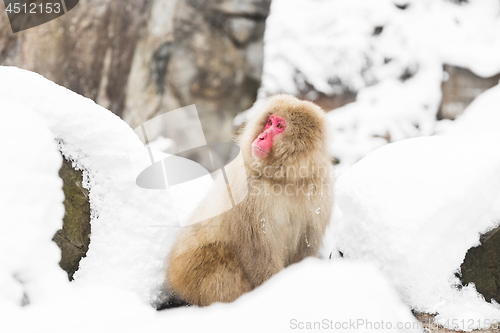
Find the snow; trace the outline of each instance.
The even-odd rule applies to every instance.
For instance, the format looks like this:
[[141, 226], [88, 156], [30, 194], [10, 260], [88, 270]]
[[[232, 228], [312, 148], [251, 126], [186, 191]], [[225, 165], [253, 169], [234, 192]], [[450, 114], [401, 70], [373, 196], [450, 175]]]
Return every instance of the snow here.
[[56, 244], [51, 240], [57, 230], [62, 227], [62, 218], [64, 214], [62, 182], [58, 175], [61, 161], [54, 139], [43, 119], [23, 104], [1, 102], [2, 120], [0, 127], [0, 145], [2, 153], [2, 163], [0, 163], [0, 210], [3, 214], [0, 227], [0, 309], [4, 310], [13, 309], [21, 303], [37, 304], [48, 299], [68, 283], [66, 274], [59, 268], [60, 252]]
[[[155, 302], [164, 280], [165, 265], [164, 261], [179, 225], [167, 191], [163, 191], [143, 189], [135, 185], [135, 175], [132, 168], [140, 166], [144, 168], [150, 164], [147, 151], [130, 127], [115, 115], [91, 101], [51, 82], [36, 74], [10, 67], [0, 67], [0, 103], [14, 102], [32, 110], [45, 120], [52, 135], [59, 143], [59, 148], [65, 157], [73, 161], [73, 166], [84, 171], [84, 186], [90, 189], [91, 220], [92, 236], [87, 257], [81, 260], [79, 269], [74, 276], [76, 284], [111, 285], [136, 293], [145, 302]], [[19, 130], [20, 126], [14, 126], [12, 130]], [[12, 134], [11, 138], [19, 136]]]
[[490, 77], [500, 72], [500, 64], [498, 60], [500, 56], [500, 42], [498, 38], [500, 31], [500, 22], [499, 18], [500, 4], [497, 0], [476, 0], [462, 6], [456, 6], [448, 2], [436, 2], [429, 1], [429, 11], [433, 13], [433, 24], [428, 27], [428, 36], [433, 36], [433, 45], [438, 51], [444, 63], [467, 68], [482, 77]]
[[461, 283], [454, 274], [458, 271], [468, 249], [479, 244], [479, 235], [490, 230], [498, 225], [500, 214], [500, 157], [497, 153], [500, 135], [494, 136], [439, 136], [408, 139], [382, 147], [367, 156], [342, 175], [336, 183], [336, 202], [342, 214], [332, 221], [335, 249], [341, 251], [346, 258], [376, 262], [388, 275], [406, 304], [418, 311], [429, 313], [439, 313], [438, 320], [442, 323], [448, 319], [462, 320], [481, 319], [480, 323], [500, 318], [500, 306], [486, 303], [472, 285], [459, 291], [455, 286]]
[[[184, 308], [158, 312], [150, 305], [157, 300], [165, 269], [164, 261], [178, 222], [171, 213], [173, 208], [160, 191], [147, 191], [136, 186], [133, 169], [142, 163], [149, 165], [149, 158], [143, 144], [129, 127], [117, 117], [92, 102], [33, 73], [15, 68], [0, 67], [0, 99], [4, 120], [1, 131], [5, 161], [2, 165], [2, 188], [0, 192], [5, 221], [0, 225], [2, 241], [0, 307], [4, 315], [0, 325], [2, 331], [30, 332], [58, 332], [70, 328], [76, 332], [141, 331], [150, 332], [168, 329], [188, 331], [235, 331], [252, 332], [259, 330], [282, 332], [293, 330], [304, 325], [359, 325], [372, 325], [392, 331], [419, 331], [420, 324], [414, 319], [408, 306], [403, 304], [383, 273], [372, 264], [360, 262], [329, 262], [311, 258], [279, 273], [254, 291], [243, 296], [232, 304], [215, 304], [206, 308]], [[62, 226], [63, 208], [62, 182], [57, 175], [62, 160], [59, 151], [74, 161], [74, 166], [83, 170], [90, 195], [92, 214], [92, 234], [89, 252], [81, 262], [74, 281], [69, 283], [65, 274], [58, 266], [60, 252], [51, 237]], [[24, 293], [29, 298], [29, 304], [21, 306]], [[162, 223], [166, 228], [149, 227]], [[398, 330], [394, 329], [400, 322], [403, 326]], [[162, 153], [156, 152], [155, 157], [163, 157]], [[365, 283], [368, 275], [371, 283]]]
[[[348, 168], [372, 151], [388, 143], [413, 137], [430, 135], [441, 129], [436, 117], [441, 97], [440, 87], [443, 76], [442, 65], [446, 64], [467, 68], [482, 77], [490, 77], [500, 72], [500, 16], [500, 3], [495, 0], [472, 0], [460, 5], [448, 0], [409, 0], [405, 1], [375, 0], [332, 1], [324, 0], [274, 0], [271, 5], [271, 13], [266, 23], [263, 78], [259, 94], [260, 100], [275, 93], [287, 93], [314, 100], [321, 93], [328, 95], [350, 92], [358, 94], [356, 101], [329, 114], [334, 139], [332, 153], [340, 163], [339, 174]], [[236, 126], [242, 123], [251, 116], [250, 112], [237, 117]]]
[[[420, 332], [422, 327], [411, 314], [408, 307], [403, 305], [385, 276], [374, 265], [362, 262], [347, 262], [342, 260], [329, 262], [313, 258], [309, 258], [282, 271], [253, 291], [244, 295], [231, 304], [215, 304], [207, 308], [187, 308], [172, 310], [161, 314], [169, 325], [166, 327], [184, 327], [189, 331], [228, 332], [232, 331], [245, 332], [283, 332], [308, 330], [308, 325], [318, 330], [367, 331]], [[397, 330], [398, 323], [403, 325]], [[381, 327], [383, 321], [385, 326]]]
[[[393, 64], [384, 67], [384, 55], [379, 45], [381, 36], [373, 37], [374, 27], [383, 26], [393, 17], [397, 10], [391, 1], [314, 1], [314, 7], [308, 0], [295, 0], [291, 1], [279, 0], [272, 2], [270, 15], [266, 23], [265, 42], [265, 59], [261, 94], [267, 95], [282, 92], [296, 95], [300, 92], [307, 92], [309, 84], [317, 91], [327, 94], [340, 93], [346, 90], [355, 92], [369, 85], [376, 83], [378, 79], [376, 73], [381, 69], [394, 68]], [[395, 68], [398, 72], [401, 68]]]
[[499, 110], [500, 100], [500, 86], [496, 85], [479, 96], [469, 105], [461, 116], [453, 122], [449, 122], [439, 133], [445, 135], [464, 135], [468, 136], [487, 135], [495, 135], [500, 127], [500, 114]]
[[[357, 102], [352, 103], [327, 114], [332, 133], [331, 154], [340, 161], [339, 174], [372, 151], [388, 143], [408, 138], [434, 134], [436, 123], [435, 111], [439, 105], [441, 96], [440, 91], [440, 82], [441, 70], [439, 64], [433, 63], [426, 71], [422, 69], [419, 75], [412, 79], [402, 83], [397, 80], [387, 80], [377, 85], [363, 89], [358, 95]], [[414, 92], [423, 92], [418, 95]]]
[[[473, 0], [459, 6], [451, 1], [421, 0], [396, 1], [390, 0], [354, 0], [350, 1], [306, 0], [276, 0], [271, 3], [271, 13], [266, 23], [265, 42], [265, 59], [261, 96], [283, 92], [293, 94], [307, 91], [307, 83], [316, 91], [331, 94], [347, 90], [356, 92], [363, 88], [388, 79], [401, 77], [407, 70], [418, 73], [422, 64], [429, 58], [442, 63], [468, 68], [480, 76], [488, 77], [500, 72], [500, 42], [497, 38], [500, 32], [500, 4], [495, 0]], [[405, 9], [397, 8], [402, 5], [406, 5]]]

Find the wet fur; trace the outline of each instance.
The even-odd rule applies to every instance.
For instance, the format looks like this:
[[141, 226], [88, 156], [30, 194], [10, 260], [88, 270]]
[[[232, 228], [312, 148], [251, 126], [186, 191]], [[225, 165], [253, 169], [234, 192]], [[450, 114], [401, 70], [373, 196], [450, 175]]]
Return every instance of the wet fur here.
[[[238, 141], [245, 161], [245, 170], [228, 170], [228, 174], [233, 173], [244, 177], [236, 177], [247, 181], [249, 194], [240, 204], [225, 213], [183, 229], [169, 256], [167, 285], [176, 295], [191, 304], [205, 306], [215, 302], [230, 302], [261, 284], [282, 269], [307, 257], [317, 255], [320, 247], [325, 229], [330, 219], [333, 203], [333, 178], [331, 174], [331, 159], [327, 145], [327, 130], [324, 112], [315, 104], [284, 95], [279, 95], [272, 98], [262, 110], [245, 127]], [[262, 131], [270, 114], [286, 118], [287, 128], [273, 145], [273, 149], [269, 157], [264, 160], [253, 158], [250, 145]], [[225, 188], [215, 186], [198, 209], [215, 209]], [[277, 184], [294, 195], [277, 194], [269, 191]], [[243, 184], [236, 184], [231, 191], [243, 191]], [[262, 175], [266, 167], [274, 172]], [[299, 167], [307, 177], [303, 178], [298, 172]]]

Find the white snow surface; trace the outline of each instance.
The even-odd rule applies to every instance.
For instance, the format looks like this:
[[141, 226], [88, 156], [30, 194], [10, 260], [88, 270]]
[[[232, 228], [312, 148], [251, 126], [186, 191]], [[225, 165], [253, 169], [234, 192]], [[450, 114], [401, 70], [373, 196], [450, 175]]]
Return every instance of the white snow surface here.
[[[87, 257], [81, 260], [79, 269], [75, 275], [75, 283], [112, 285], [135, 293], [146, 302], [154, 302], [164, 279], [164, 260], [178, 228], [177, 219], [171, 205], [166, 191], [141, 189], [136, 185], [131, 166], [150, 164], [146, 149], [129, 126], [118, 117], [90, 100], [53, 83], [34, 73], [10, 67], [0, 67], [0, 103], [14, 102], [32, 110], [45, 122], [65, 157], [73, 161], [74, 167], [84, 171], [84, 186], [90, 189], [89, 195], [92, 213], [91, 219], [92, 237]], [[23, 127], [23, 122], [7, 124], [15, 131]], [[16, 110], [2, 108], [3, 113], [12, 113]], [[20, 135], [12, 134], [9, 141], [15, 140]], [[13, 168], [18, 164], [13, 158], [10, 162]], [[52, 229], [44, 232], [53, 233]]]
[[350, 259], [361, 259], [377, 263], [389, 276], [405, 303], [419, 311], [430, 313], [439, 313], [438, 320], [443, 323], [449, 320], [468, 322], [474, 320], [473, 328], [500, 319], [500, 306], [485, 302], [472, 285], [459, 290], [455, 286], [461, 283], [454, 274], [458, 271], [468, 249], [479, 244], [479, 236], [500, 224], [500, 156], [497, 152], [500, 135], [490, 133], [486, 136], [437, 136], [410, 139], [387, 145], [371, 153], [343, 174], [336, 183], [336, 202], [342, 213], [332, 221], [335, 247]]
[[[60, 250], [51, 240], [57, 230], [62, 227], [62, 218], [64, 214], [62, 181], [57, 174], [62, 160], [52, 135], [43, 119], [23, 104], [9, 103], [2, 101], [0, 107], [2, 118], [0, 125], [0, 145], [2, 153], [2, 160], [0, 164], [0, 212], [2, 212], [2, 220], [0, 224], [0, 309], [14, 309], [22, 303], [38, 304], [47, 300], [68, 282], [66, 274], [59, 268]], [[6, 313], [2, 310], [2, 318]]]

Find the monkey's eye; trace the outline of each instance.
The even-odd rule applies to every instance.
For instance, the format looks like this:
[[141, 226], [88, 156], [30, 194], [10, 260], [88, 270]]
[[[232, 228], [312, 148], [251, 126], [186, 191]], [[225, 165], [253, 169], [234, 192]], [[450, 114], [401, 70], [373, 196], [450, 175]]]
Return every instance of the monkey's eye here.
[[281, 123], [280, 122], [277, 126], [277, 128], [282, 129], [283, 129], [283, 127]]
[[267, 125], [270, 126], [272, 125], [272, 120], [270, 119], [268, 119]]

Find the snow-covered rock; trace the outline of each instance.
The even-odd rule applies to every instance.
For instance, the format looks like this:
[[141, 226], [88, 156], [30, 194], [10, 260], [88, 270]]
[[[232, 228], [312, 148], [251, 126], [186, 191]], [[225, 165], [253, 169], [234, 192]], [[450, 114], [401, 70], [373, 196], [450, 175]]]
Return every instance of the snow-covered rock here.
[[[436, 117], [440, 104], [444, 64], [466, 68], [483, 77], [490, 77], [500, 72], [500, 41], [498, 37], [500, 30], [500, 3], [495, 0], [472, 0], [465, 2], [442, 0], [353, 0], [349, 1], [307, 0], [273, 0], [271, 7], [271, 13], [266, 24], [263, 77], [259, 97], [285, 92], [313, 100], [318, 97], [318, 92], [330, 96], [347, 92], [357, 94], [356, 101], [332, 112], [329, 116], [333, 130], [332, 154], [340, 161], [339, 175], [371, 151], [388, 143], [408, 138], [433, 134], [438, 123]], [[239, 117], [238, 123], [245, 121]]]
[[385, 146], [368, 155], [340, 177], [336, 184], [337, 204], [343, 214], [333, 222], [336, 248], [348, 258], [369, 260], [377, 263], [390, 277], [406, 304], [419, 311], [440, 314], [437, 318], [441, 323], [451, 319], [462, 321], [474, 320], [474, 324], [468, 328], [487, 325], [487, 320], [500, 319], [500, 307], [496, 304], [486, 303], [473, 287], [456, 288], [460, 283], [456, 275], [468, 249], [479, 244], [479, 235], [497, 226], [500, 213], [500, 155], [498, 151], [499, 135], [496, 139], [489, 136], [463, 137], [447, 137], [441, 136], [410, 139]]
[[422, 68], [415, 77], [404, 82], [388, 79], [376, 85], [362, 89], [359, 93], [357, 101], [335, 110], [327, 114], [332, 133], [331, 154], [340, 161], [339, 173], [348, 168], [372, 151], [390, 142], [394, 142], [408, 138], [434, 134], [436, 123], [436, 111], [439, 105], [441, 96], [440, 89], [441, 65], [437, 62], [432, 63], [429, 59], [426, 69]]
[[279, 93], [298, 94], [310, 90], [329, 95], [339, 93], [344, 89], [356, 92], [363, 88], [388, 79], [395, 79], [418, 73], [429, 60], [470, 69], [479, 76], [488, 77], [500, 73], [500, 42], [497, 37], [500, 32], [500, 20], [498, 16], [500, 5], [497, 0], [472, 0], [459, 4], [446, 0], [362, 0], [340, 1], [317, 0], [312, 3], [307, 0], [273, 0], [271, 7], [271, 13], [266, 23], [263, 80], [260, 95]]
[[[59, 148], [66, 158], [72, 161], [75, 168], [83, 170], [84, 184], [89, 190], [91, 210], [91, 241], [87, 257], [81, 260], [79, 269], [75, 275], [75, 283], [87, 285], [110, 285], [134, 292], [146, 302], [154, 302], [164, 280], [165, 266], [164, 260], [179, 226], [168, 192], [164, 191], [142, 189], [136, 185], [134, 168], [144, 168], [150, 165], [148, 152], [132, 129], [118, 117], [90, 100], [53, 83], [34, 73], [11, 67], [0, 67], [0, 106], [6, 114], [16, 112], [2, 106], [12, 102], [34, 111], [47, 125], [54, 142], [59, 142]], [[22, 122], [8, 124], [11, 132], [23, 129], [22, 140], [36, 141], [36, 131], [31, 129], [25, 133]], [[13, 158], [7, 162], [14, 171], [17, 167], [19, 159]], [[20, 134], [12, 134], [7, 138], [13, 146]], [[44, 161], [43, 157], [35, 156], [36, 160]], [[30, 203], [24, 202], [27, 210]], [[56, 230], [48, 229], [49, 234]]]

